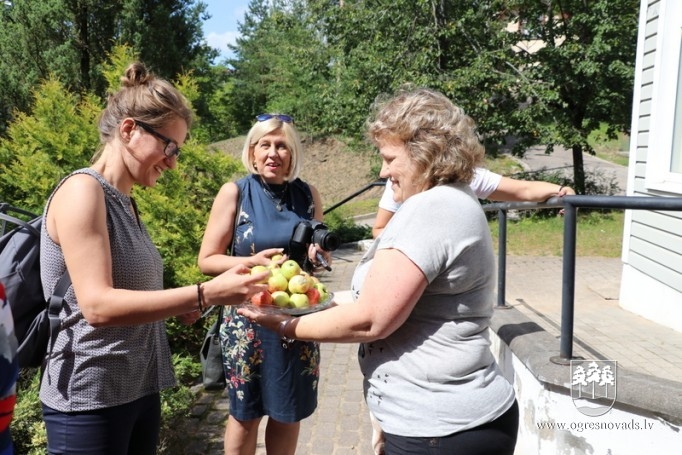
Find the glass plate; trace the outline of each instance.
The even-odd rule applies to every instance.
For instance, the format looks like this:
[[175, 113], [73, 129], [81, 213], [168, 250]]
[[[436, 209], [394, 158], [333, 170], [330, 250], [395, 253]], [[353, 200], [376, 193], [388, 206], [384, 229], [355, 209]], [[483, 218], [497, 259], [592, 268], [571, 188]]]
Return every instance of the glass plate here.
[[240, 306], [252, 309], [256, 311], [260, 310], [261, 311], [273, 314], [285, 314], [294, 316], [298, 316], [313, 313], [327, 309], [335, 305], [334, 299], [333, 298], [335, 293], [329, 292], [328, 297], [325, 301], [322, 301], [315, 305], [304, 308], [284, 308], [273, 305], [256, 306], [251, 303], [245, 303]]

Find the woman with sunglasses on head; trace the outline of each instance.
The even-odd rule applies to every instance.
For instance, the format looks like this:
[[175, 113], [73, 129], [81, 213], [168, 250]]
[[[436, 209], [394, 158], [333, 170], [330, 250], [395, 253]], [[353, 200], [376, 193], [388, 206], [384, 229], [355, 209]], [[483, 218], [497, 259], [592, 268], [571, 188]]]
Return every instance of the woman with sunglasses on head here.
[[61, 325], [52, 350], [45, 360], [40, 392], [44, 420], [46, 424], [49, 454], [156, 454], [161, 415], [160, 390], [174, 386], [175, 381], [164, 320], [177, 315], [185, 323], [196, 322], [204, 306], [237, 304], [266, 287], [256, 283], [266, 275], [248, 275], [244, 267], [238, 267], [204, 283], [173, 289], [163, 290], [163, 266], [160, 255], [138, 215], [131, 193], [134, 185], [153, 187], [163, 172], [174, 169], [193, 117], [187, 101], [169, 82], [155, 78], [141, 63], [133, 63], [126, 69], [120, 90], [110, 97], [99, 121], [101, 146], [90, 167], [75, 171], [61, 181], [47, 201], [41, 235], [41, 271], [45, 297], [51, 295], [60, 277], [68, 270], [71, 281], [60, 316]]
[[[242, 152], [242, 162], [250, 174], [239, 181], [225, 183], [215, 198], [205, 232], [198, 260], [202, 273], [215, 275], [237, 265], [251, 267], [270, 264], [274, 255], [288, 252], [289, 243], [294, 229], [301, 220], [322, 220], [323, 206], [317, 189], [298, 178], [303, 161], [301, 140], [290, 116], [279, 114], [261, 114], [248, 134]], [[295, 454], [301, 420], [312, 414], [317, 406], [317, 388], [319, 373], [319, 347], [316, 343], [284, 340], [275, 332], [255, 325], [232, 309], [227, 309], [220, 331], [230, 408], [225, 434], [225, 454], [255, 454], [259, 425], [263, 416], [268, 416], [265, 439], [267, 454]], [[317, 253], [330, 263], [330, 254], [312, 243], [308, 248], [308, 261], [318, 264]]]
[[469, 184], [485, 153], [477, 137], [474, 121], [442, 94], [429, 89], [407, 89], [377, 103], [369, 124], [368, 137], [378, 148], [382, 161], [381, 176], [391, 180], [396, 200], [402, 204], [391, 221], [358, 264], [351, 285], [353, 301], [298, 318], [264, 312], [256, 308], [240, 308], [238, 312], [284, 337], [308, 341], [360, 343], [358, 355], [367, 405], [384, 433], [386, 455], [443, 454], [478, 454], [513, 455], [516, 444], [519, 414], [513, 386], [503, 375], [490, 349], [489, 328], [493, 309], [495, 285], [495, 256], [486, 218]]

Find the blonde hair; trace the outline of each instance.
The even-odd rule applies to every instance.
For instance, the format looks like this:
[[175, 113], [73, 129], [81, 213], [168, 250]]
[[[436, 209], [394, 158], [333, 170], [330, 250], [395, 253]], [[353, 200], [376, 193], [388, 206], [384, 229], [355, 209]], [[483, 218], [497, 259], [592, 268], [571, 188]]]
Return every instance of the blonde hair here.
[[475, 168], [481, 166], [485, 154], [485, 150], [477, 135], [475, 122], [459, 107], [455, 105], [443, 94], [427, 88], [410, 89], [405, 87], [389, 98], [378, 98], [372, 106], [372, 114], [367, 123], [367, 137], [376, 145], [386, 141], [397, 140], [404, 144], [418, 171], [416, 185], [426, 190], [438, 185], [459, 182], [469, 183], [473, 179]]
[[242, 162], [245, 168], [252, 174], [259, 174], [254, 165], [254, 156], [253, 151], [255, 146], [261, 138], [278, 130], [281, 130], [285, 138], [285, 142], [291, 154], [291, 159], [289, 168], [285, 177], [285, 181], [293, 181], [299, 176], [303, 161], [301, 140], [296, 129], [292, 123], [284, 122], [276, 117], [273, 117], [267, 120], [258, 122], [252, 126], [247, 136], [242, 152]]
[[165, 80], [156, 77], [148, 71], [144, 64], [136, 62], [129, 65], [121, 79], [121, 88], [109, 96], [106, 107], [99, 118], [99, 128], [100, 142], [104, 144], [110, 142], [115, 138], [119, 123], [124, 119], [130, 117], [146, 123], [155, 128], [160, 128], [177, 117], [185, 121], [189, 130], [192, 123], [193, 116], [189, 102], [172, 84]]

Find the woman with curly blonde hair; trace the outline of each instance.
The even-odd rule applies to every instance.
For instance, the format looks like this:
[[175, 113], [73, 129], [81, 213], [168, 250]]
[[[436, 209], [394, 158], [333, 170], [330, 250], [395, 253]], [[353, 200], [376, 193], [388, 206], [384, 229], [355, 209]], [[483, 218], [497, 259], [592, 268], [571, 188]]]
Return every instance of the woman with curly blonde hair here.
[[359, 342], [359, 359], [367, 404], [385, 436], [385, 454], [513, 454], [518, 431], [518, 408], [513, 387], [502, 374], [491, 352], [488, 329], [493, 311], [495, 284], [495, 259], [487, 221], [478, 201], [468, 184], [485, 153], [478, 139], [473, 120], [441, 93], [428, 89], [404, 90], [377, 104], [368, 127], [368, 137], [378, 147], [382, 160], [381, 176], [390, 179], [396, 200], [403, 204], [357, 266], [351, 285], [354, 301], [296, 319], [242, 308], [240, 313], [287, 338], [333, 342]]

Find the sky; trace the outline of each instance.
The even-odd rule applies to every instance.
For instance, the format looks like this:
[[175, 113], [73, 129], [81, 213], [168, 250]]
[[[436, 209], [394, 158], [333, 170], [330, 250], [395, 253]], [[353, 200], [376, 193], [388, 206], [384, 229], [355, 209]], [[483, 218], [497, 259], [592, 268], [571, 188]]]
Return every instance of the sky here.
[[243, 22], [244, 15], [248, 8], [249, 0], [203, 0], [207, 5], [207, 11], [213, 17], [203, 23], [203, 28], [204, 36], [209, 46], [215, 48], [221, 52], [220, 57], [215, 61], [218, 62], [231, 55], [226, 47], [228, 43], [234, 44], [238, 34], [237, 22]]

